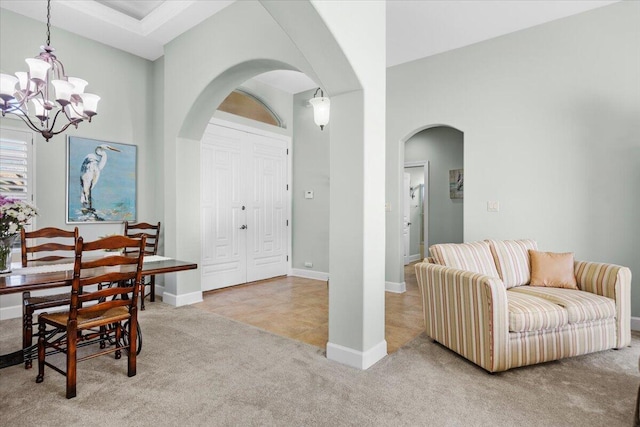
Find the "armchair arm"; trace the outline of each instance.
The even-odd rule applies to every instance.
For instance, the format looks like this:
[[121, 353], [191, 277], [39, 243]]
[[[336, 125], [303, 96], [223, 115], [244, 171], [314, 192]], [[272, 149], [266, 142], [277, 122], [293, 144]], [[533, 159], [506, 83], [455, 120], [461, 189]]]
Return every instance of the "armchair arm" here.
[[508, 315], [506, 290], [500, 279], [453, 268], [423, 262], [416, 265], [416, 273], [423, 300], [423, 310], [426, 332], [430, 337], [490, 372], [502, 371], [509, 368], [508, 325]]
[[631, 280], [632, 276], [629, 268], [611, 264], [580, 261], [576, 261], [574, 265], [574, 270], [578, 286], [581, 290], [614, 299], [616, 306], [616, 322], [617, 326], [616, 349], [629, 345], [631, 341], [631, 327], [630, 323], [631, 311]]

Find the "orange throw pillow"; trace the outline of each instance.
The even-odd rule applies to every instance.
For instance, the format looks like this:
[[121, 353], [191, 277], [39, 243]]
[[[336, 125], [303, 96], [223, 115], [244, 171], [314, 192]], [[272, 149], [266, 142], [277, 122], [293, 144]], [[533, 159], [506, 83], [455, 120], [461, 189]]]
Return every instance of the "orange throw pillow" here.
[[531, 265], [531, 276], [530, 285], [533, 286], [578, 289], [574, 271], [574, 253], [562, 253], [542, 252], [533, 250], [529, 250]]

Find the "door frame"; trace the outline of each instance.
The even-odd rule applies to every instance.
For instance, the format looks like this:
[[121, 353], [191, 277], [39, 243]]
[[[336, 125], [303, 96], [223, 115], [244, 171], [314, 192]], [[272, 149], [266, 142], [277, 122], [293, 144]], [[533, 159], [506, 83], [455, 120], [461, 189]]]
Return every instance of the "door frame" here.
[[422, 166], [424, 175], [424, 187], [423, 210], [423, 234], [422, 238], [424, 243], [424, 258], [428, 257], [428, 235], [429, 227], [428, 229], [429, 220], [428, 216], [429, 198], [429, 161], [427, 160], [425, 161], [409, 161], [404, 163], [404, 168], [418, 167]]
[[[209, 124], [258, 135], [280, 140], [286, 142], [287, 150], [287, 179], [286, 181], [288, 188], [286, 199], [287, 207], [286, 209], [289, 223], [288, 223], [286, 240], [287, 244], [287, 254], [286, 269], [287, 275], [291, 275], [292, 269], [292, 230], [293, 226], [292, 221], [292, 159], [293, 155], [292, 150], [292, 139], [290, 136], [277, 133], [217, 118], [213, 116], [208, 123]], [[202, 170], [200, 173], [200, 184], [202, 188]], [[201, 214], [201, 231], [205, 227], [202, 223], [203, 219]], [[202, 265], [202, 258], [199, 263]], [[202, 211], [202, 205], [199, 210]]]

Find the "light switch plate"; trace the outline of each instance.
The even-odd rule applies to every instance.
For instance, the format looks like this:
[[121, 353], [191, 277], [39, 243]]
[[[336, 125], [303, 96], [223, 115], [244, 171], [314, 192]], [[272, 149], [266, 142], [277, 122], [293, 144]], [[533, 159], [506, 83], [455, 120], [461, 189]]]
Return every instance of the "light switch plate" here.
[[313, 199], [314, 197], [314, 192], [312, 190], [308, 190], [306, 191], [305, 192], [305, 199]]

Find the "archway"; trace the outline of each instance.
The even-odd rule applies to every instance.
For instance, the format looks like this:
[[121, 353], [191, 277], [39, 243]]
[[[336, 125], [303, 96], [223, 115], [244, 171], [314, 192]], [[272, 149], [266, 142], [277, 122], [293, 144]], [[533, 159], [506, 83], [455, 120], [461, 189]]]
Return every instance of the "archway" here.
[[[421, 126], [406, 134], [398, 143], [399, 159], [399, 174], [403, 177], [406, 164], [416, 166], [426, 164], [425, 168], [429, 170], [429, 176], [424, 177], [429, 186], [436, 185], [440, 186], [434, 191], [428, 191], [434, 187], [424, 189], [425, 201], [430, 205], [424, 226], [426, 230], [424, 243], [423, 256], [428, 256], [428, 247], [432, 244], [463, 240], [463, 231], [464, 213], [462, 199], [450, 198], [448, 185], [448, 174], [450, 170], [464, 169], [464, 143], [463, 132], [457, 127], [445, 124], [432, 124]], [[439, 131], [440, 135], [431, 135], [432, 140], [439, 140], [443, 144], [455, 145], [459, 142], [460, 147], [448, 147], [454, 149], [446, 152], [436, 145], [430, 150], [422, 151], [418, 150], [407, 157], [406, 145], [412, 141], [419, 143], [420, 136], [424, 137], [427, 134]], [[395, 227], [398, 231], [398, 252], [395, 257], [399, 266], [404, 265], [404, 245], [402, 232], [404, 219], [401, 215]], [[404, 186], [404, 179], [398, 178], [398, 194], [401, 199], [405, 193]], [[428, 233], [431, 229], [435, 230], [439, 224], [449, 230], [445, 233]], [[400, 289], [404, 284], [404, 270], [400, 267]], [[434, 213], [431, 205], [438, 202], [440, 208]], [[437, 176], [436, 182], [430, 178]], [[433, 159], [441, 159], [434, 163]]]
[[[384, 336], [384, 247], [384, 224], [383, 193], [378, 190], [384, 186], [384, 67], [384, 33], [384, 6], [376, 3], [336, 5], [330, 3], [312, 4], [307, 1], [292, 2], [237, 2], [166, 46], [163, 66], [164, 100], [163, 119], [164, 163], [164, 207], [167, 236], [165, 244], [167, 254], [188, 259], [200, 259], [200, 219], [198, 211], [200, 188], [197, 184], [200, 173], [198, 165], [199, 139], [215, 108], [229, 92], [246, 79], [275, 68], [300, 70], [322, 85], [332, 102], [331, 147], [331, 190], [329, 340], [326, 357], [364, 369], [386, 355]], [[167, 300], [177, 306], [201, 300], [199, 270], [166, 281]], [[343, 22], [344, 7], [372, 9], [372, 14], [354, 13], [361, 29], [376, 37], [362, 40], [353, 36], [353, 22]], [[247, 32], [255, 36], [228, 37], [239, 29], [238, 22], [252, 22]], [[337, 31], [347, 41], [343, 44], [351, 49], [352, 57], [348, 60], [334, 35]], [[372, 108], [364, 109], [364, 91], [368, 94], [368, 101], [380, 99]], [[357, 56], [363, 44], [372, 44], [365, 59]], [[357, 64], [359, 73], [367, 84], [362, 85], [351, 64]], [[354, 206], [354, 188], [364, 196]], [[332, 32], [327, 26], [325, 19], [332, 22]]]

